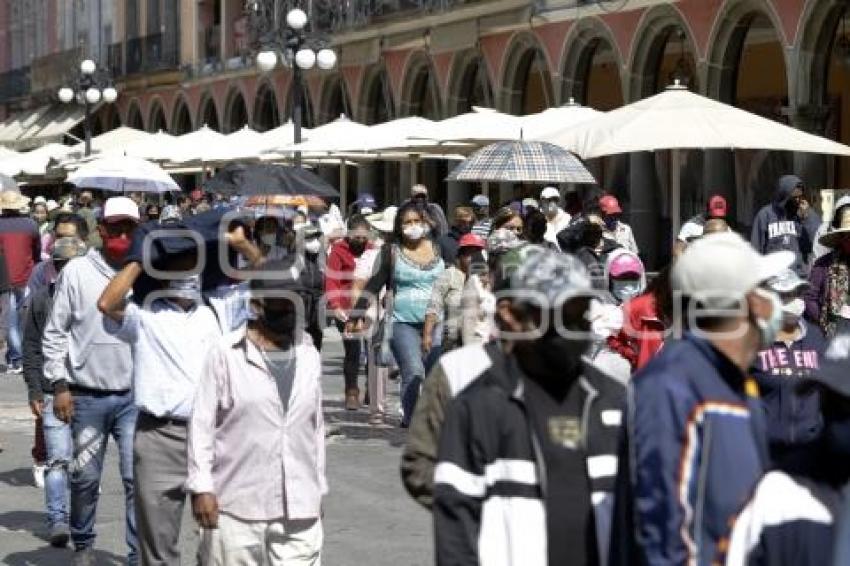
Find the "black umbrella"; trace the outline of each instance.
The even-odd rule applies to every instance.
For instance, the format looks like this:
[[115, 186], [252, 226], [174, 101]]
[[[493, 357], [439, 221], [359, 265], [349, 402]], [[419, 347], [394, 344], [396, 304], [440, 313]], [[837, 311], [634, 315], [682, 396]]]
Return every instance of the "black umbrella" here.
[[254, 195], [292, 195], [315, 196], [330, 198], [337, 198], [341, 195], [334, 187], [309, 170], [299, 167], [290, 167], [272, 164], [242, 164], [234, 163], [222, 168], [210, 179], [203, 184], [207, 191], [231, 195], [249, 196]]

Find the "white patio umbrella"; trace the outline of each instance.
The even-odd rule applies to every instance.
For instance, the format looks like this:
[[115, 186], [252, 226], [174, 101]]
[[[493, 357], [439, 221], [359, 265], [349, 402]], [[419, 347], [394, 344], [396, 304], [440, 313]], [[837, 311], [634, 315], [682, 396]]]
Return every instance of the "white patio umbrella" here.
[[[294, 143], [294, 124], [291, 120], [273, 129], [261, 133], [263, 140], [263, 152], [271, 152]], [[301, 130], [302, 134], [302, 138], [310, 133], [310, 129], [302, 127]]]
[[96, 159], [81, 166], [67, 177], [67, 181], [79, 188], [87, 188], [118, 192], [140, 192], [161, 193], [181, 190], [174, 180], [159, 166], [149, 161], [139, 158], [123, 156], [110, 156]]
[[490, 108], [474, 107], [473, 111], [446, 119], [436, 123], [433, 130], [424, 135], [413, 133], [410, 137], [416, 139], [431, 139], [441, 144], [455, 142], [476, 144], [480, 146], [500, 141], [519, 140], [523, 138], [523, 118], [502, 113]]
[[72, 151], [72, 147], [66, 145], [55, 143], [50, 143], [28, 152], [21, 153], [9, 159], [4, 159], [0, 160], [0, 172], [10, 176], [17, 176], [24, 175], [37, 177], [46, 175], [48, 166], [51, 160], [59, 160], [69, 155]]
[[12, 150], [2, 146], [0, 146], [0, 161], [19, 156], [20, 154], [19, 152]]
[[205, 125], [199, 129], [189, 133], [176, 137], [175, 142], [176, 154], [169, 160], [175, 163], [184, 163], [195, 161], [204, 163], [210, 161], [209, 156], [218, 152], [220, 153], [226, 150], [227, 144], [227, 136], [209, 128]]
[[572, 100], [564, 106], [548, 108], [541, 112], [521, 117], [523, 125], [523, 138], [527, 140], [534, 139], [557, 130], [562, 131], [600, 116], [604, 113], [586, 106], [581, 106]]
[[[93, 153], [103, 153], [107, 152], [118, 155], [124, 154], [128, 146], [134, 143], [148, 139], [152, 134], [141, 130], [124, 126], [105, 132], [92, 138], [91, 143], [91, 148]], [[84, 154], [86, 143], [82, 142], [71, 147], [74, 153]]]
[[126, 147], [125, 152], [127, 156], [135, 157], [158, 162], [168, 161], [175, 156], [180, 149], [177, 143], [177, 137], [161, 130], [153, 134], [148, 134], [148, 137], [131, 143]]
[[796, 129], [691, 92], [678, 84], [659, 94], [611, 111], [582, 124], [542, 135], [538, 139], [556, 144], [586, 159], [610, 155], [644, 151], [671, 150], [671, 171], [670, 212], [674, 237], [678, 233], [680, 209], [679, 149], [752, 149], [817, 153], [850, 156], [850, 147]]
[[338, 151], [350, 151], [353, 141], [365, 142], [370, 137], [370, 127], [351, 120], [344, 115], [328, 123], [312, 129], [304, 136], [304, 140], [299, 144], [291, 144], [280, 147], [279, 151], [285, 153], [301, 152], [303, 154], [328, 154]]

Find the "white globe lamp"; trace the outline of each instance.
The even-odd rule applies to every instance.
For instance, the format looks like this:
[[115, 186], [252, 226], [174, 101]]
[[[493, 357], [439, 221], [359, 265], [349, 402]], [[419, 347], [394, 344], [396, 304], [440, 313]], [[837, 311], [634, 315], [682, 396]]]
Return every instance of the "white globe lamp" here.
[[66, 104], [71, 102], [74, 98], [74, 91], [70, 88], [64, 87], [59, 89], [58, 93], [58, 97], [61, 102]]
[[86, 101], [90, 104], [97, 104], [101, 99], [101, 92], [96, 88], [92, 87], [92, 88], [87, 89], [85, 93], [85, 97]]
[[298, 51], [295, 56], [295, 62], [298, 67], [303, 70], [309, 70], [316, 64], [316, 53], [311, 49], [306, 48]]
[[117, 100], [118, 94], [117, 90], [113, 87], [107, 87], [103, 92], [103, 101], [109, 104], [113, 103]]
[[306, 25], [307, 21], [307, 15], [303, 10], [296, 8], [288, 12], [286, 20], [288, 26], [294, 30], [299, 30], [303, 29]]
[[318, 51], [316, 58], [318, 68], [322, 70], [331, 70], [336, 66], [337, 58], [336, 53], [331, 49], [325, 48]]
[[273, 51], [261, 51], [256, 58], [256, 62], [259, 70], [264, 73], [271, 72], [275, 67], [277, 63], [277, 54]]
[[87, 60], [82, 61], [80, 65], [80, 69], [82, 73], [86, 75], [90, 75], [94, 73], [96, 69], [95, 62], [89, 59], [85, 59]]

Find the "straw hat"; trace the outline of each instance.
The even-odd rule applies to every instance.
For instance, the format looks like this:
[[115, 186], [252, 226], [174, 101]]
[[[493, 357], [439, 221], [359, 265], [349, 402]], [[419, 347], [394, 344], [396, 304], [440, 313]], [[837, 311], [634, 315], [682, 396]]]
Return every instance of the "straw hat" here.
[[19, 191], [13, 190], [5, 190], [0, 193], [0, 210], [20, 210], [28, 205], [30, 201], [30, 198], [23, 196]]
[[821, 236], [819, 240], [820, 244], [826, 247], [833, 248], [837, 247], [845, 235], [850, 235], [850, 206], [843, 206], [837, 212], [838, 216], [837, 223], [833, 224], [837, 227], [831, 228], [829, 232]]
[[395, 206], [387, 206], [382, 212], [373, 214], [366, 217], [371, 226], [378, 231], [388, 233], [393, 231], [398, 208]]

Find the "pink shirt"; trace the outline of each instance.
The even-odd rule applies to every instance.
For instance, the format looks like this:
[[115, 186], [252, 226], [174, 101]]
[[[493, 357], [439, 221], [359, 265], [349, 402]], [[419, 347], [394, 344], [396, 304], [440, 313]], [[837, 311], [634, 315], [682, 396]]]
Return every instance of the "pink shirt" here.
[[196, 393], [188, 434], [188, 479], [185, 487], [192, 493], [215, 493], [220, 510], [243, 520], [307, 519], [320, 517], [322, 495], [326, 494], [324, 426], [321, 385], [321, 362], [319, 354], [308, 338], [286, 354], [294, 357], [289, 370], [270, 372], [263, 353], [242, 333], [231, 334], [210, 353]]

